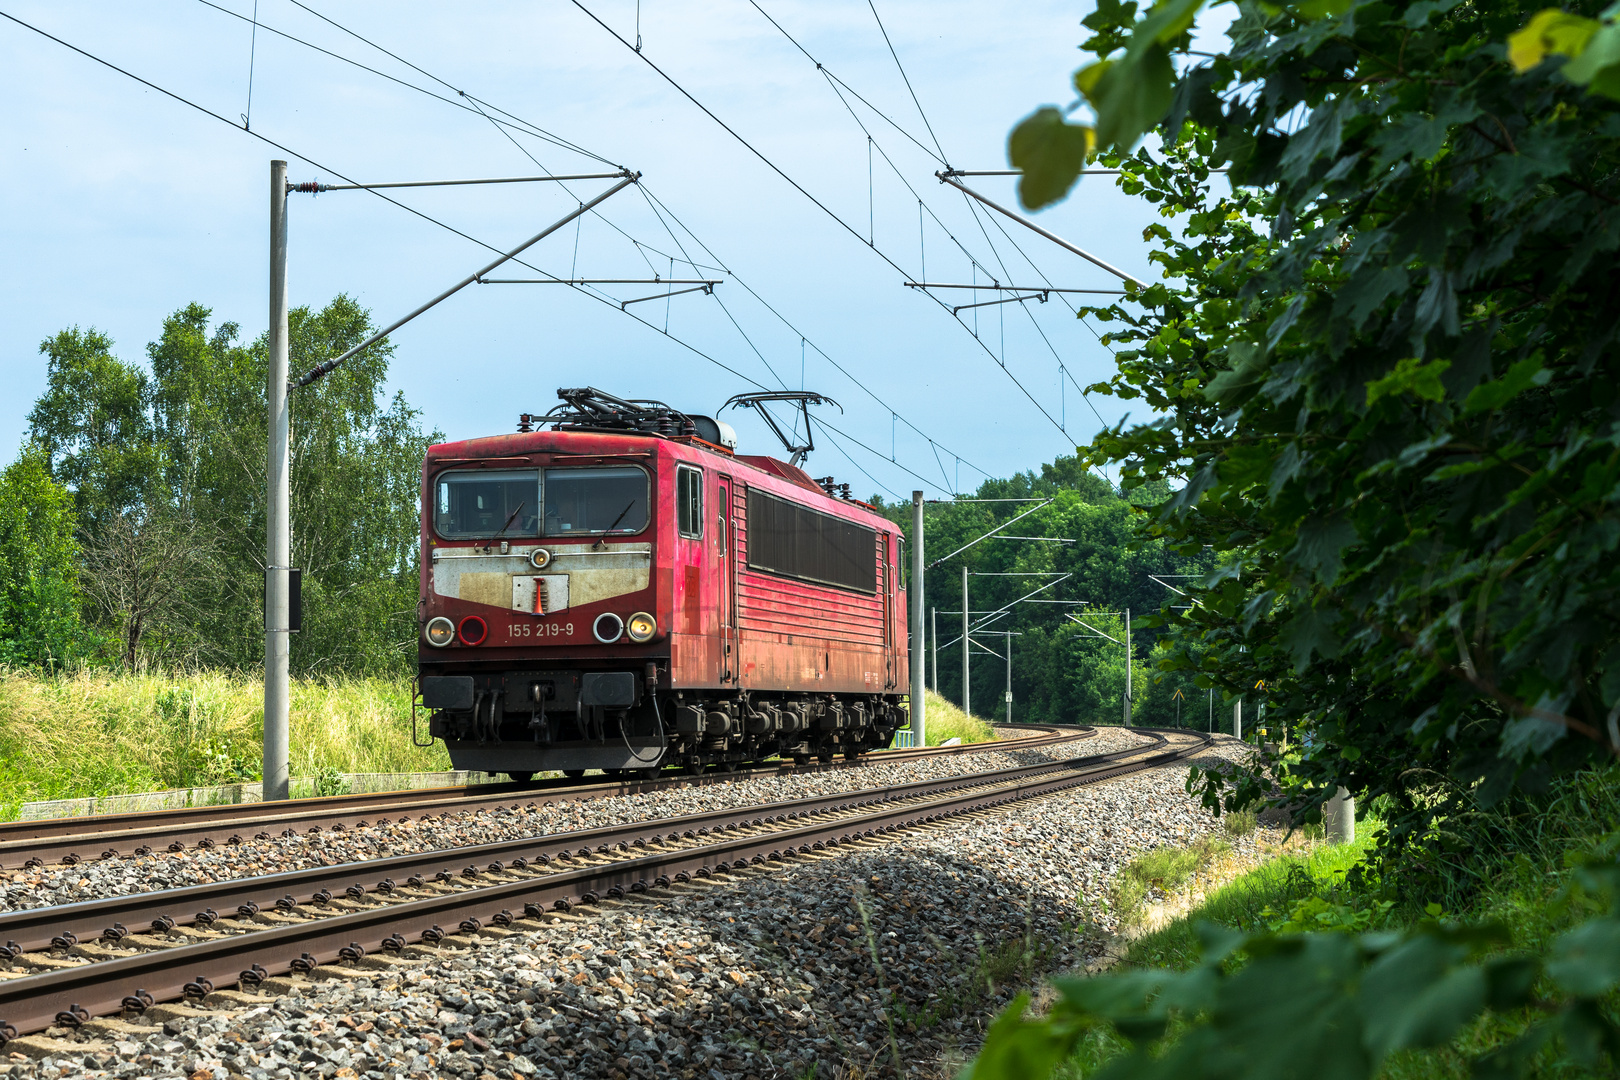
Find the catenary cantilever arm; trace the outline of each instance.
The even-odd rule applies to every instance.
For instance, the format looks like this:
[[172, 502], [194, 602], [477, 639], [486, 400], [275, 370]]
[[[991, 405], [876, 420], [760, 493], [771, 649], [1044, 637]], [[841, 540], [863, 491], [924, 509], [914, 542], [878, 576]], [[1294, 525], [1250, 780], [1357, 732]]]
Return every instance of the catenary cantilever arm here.
[[568, 214], [542, 231], [427, 302], [337, 357], [326, 361], [313, 368], [293, 384], [293, 388], [301, 388], [309, 385], [329, 373], [349, 358], [386, 337], [391, 333], [497, 267], [518, 255], [557, 230], [590, 210], [613, 195], [638, 181], [642, 174], [627, 172], [621, 182]]
[[1147, 283], [1107, 263], [1099, 258], [1015, 213], [986, 198], [942, 172], [936, 172], [940, 181], [955, 187], [980, 202], [1064, 248], [1123, 280], [1132, 282], [1144, 288], [1148, 287]]

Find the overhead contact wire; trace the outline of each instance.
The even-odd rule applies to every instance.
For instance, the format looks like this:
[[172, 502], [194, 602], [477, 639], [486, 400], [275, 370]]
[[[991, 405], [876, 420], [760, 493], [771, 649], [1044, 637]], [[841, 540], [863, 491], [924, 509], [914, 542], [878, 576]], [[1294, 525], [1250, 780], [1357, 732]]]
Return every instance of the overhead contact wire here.
[[[727, 124], [672, 77], [643, 53], [639, 53], [616, 31], [605, 23], [579, 0], [570, 1], [589, 18], [638, 57], [678, 92], [740, 143], [772, 171], [798, 191], [898, 273], [904, 274], [903, 268], [881, 250], [869, 245], [856, 230], [773, 162], [738, 132]], [[1068, 433], [1022, 382], [1002, 365], [998, 365], [1026, 397], [1068, 442]], [[971, 335], [993, 361], [994, 355], [976, 334]], [[945, 304], [935, 296], [935, 302], [948, 311]], [[958, 316], [953, 316], [966, 330], [966, 325]]]
[[[462, 101], [446, 97], [389, 74], [285, 32], [271, 27], [265, 27], [271, 32], [312, 50], [428, 96], [434, 99], [474, 113], [487, 120], [529, 160], [546, 175], [552, 175], [551, 171], [512, 135], [510, 128], [514, 127], [525, 134], [534, 135], [560, 148], [580, 153], [607, 164], [613, 163], [580, 147], [570, 141], [555, 135], [515, 114], [509, 112], [466, 91], [361, 34], [325, 15], [300, 0], [292, 0], [296, 5], [310, 14], [352, 38], [402, 64], [448, 90], [453, 91]], [[669, 254], [643, 242], [627, 233], [601, 211], [593, 209], [590, 214], [602, 221], [631, 244], [646, 264], [650, 273], [657, 277], [658, 269], [645, 254], [650, 250], [661, 258], [673, 259]], [[781, 383], [780, 377], [740, 326], [734, 316], [718, 295], [711, 293], [723, 311], [768, 371]], [[694, 261], [666, 222], [659, 220], [682, 253], [682, 261], [696, 270], [721, 270], [735, 278], [735, 273], [723, 265], [712, 266]], [[881, 405], [893, 412], [891, 407], [822, 350], [819, 346], [815, 346], [818, 352], [853, 382]], [[779, 312], [745, 282], [737, 278], [738, 283], [786, 325], [798, 333]], [[916, 144], [917, 140], [855, 91], [837, 80], [856, 97]], [[581, 291], [604, 303], [614, 303], [613, 299], [595, 288], [575, 286], [576, 291]], [[669, 214], [704, 250], [716, 263], [720, 262], [695, 234], [664, 207], [664, 212]], [[245, 17], [208, 0], [198, 1], [221, 12], [240, 19]], [[655, 216], [663, 205], [660, 201], [653, 207], [654, 200], [642, 185], [638, 185], [654, 210]], [[927, 440], [929, 436], [905, 417], [900, 417], [909, 427]], [[507, 124], [488, 114], [487, 109], [508, 118], [513, 123]], [[982, 475], [989, 477], [989, 473], [970, 462], [965, 462]], [[782, 29], [763, 9], [758, 10], [780, 30]], [[900, 175], [893, 163], [885, 153], [886, 163]], [[783, 30], [784, 35], [804, 52], [803, 48]], [[658, 328], [638, 316], [632, 315], [637, 321]], [[562, 188], [573, 195], [573, 190], [563, 183]], [[556, 277], [544, 271], [536, 271], [550, 277]], [[829, 72], [825, 72], [830, 79], [837, 79]], [[917, 143], [926, 153], [927, 148]], [[668, 334], [666, 326], [665, 333], [674, 340], [673, 336]], [[705, 354], [706, 359], [714, 360]], [[946, 163], [941, 159], [941, 165]], [[861, 123], [857, 115], [856, 120]]]
[[868, 0], [870, 8], [878, 25], [886, 44], [917, 109], [939, 153], [939, 158], [943, 160], [946, 156], [912, 86], [879, 14], [876, 9], [874, 0]]
[[[543, 131], [543, 129], [539, 129], [537, 125], [533, 125], [519, 117], [500, 109], [496, 106], [491, 105], [474, 95], [468, 93], [442, 79], [423, 68], [405, 59], [397, 54], [374, 42], [360, 34], [333, 20], [298, 0], [292, 0], [296, 5], [318, 18], [371, 47], [430, 79], [436, 83], [448, 89], [455, 91], [459, 97], [466, 99], [472, 106], [471, 110], [489, 121], [522, 153], [534, 164], [543, 171], [550, 175], [549, 170], [512, 136], [511, 132], [507, 130], [507, 126], [502, 124], [485, 112], [483, 106], [488, 106], [495, 111], [499, 112], [515, 121], [526, 128], [530, 128], [536, 131]], [[763, 385], [752, 379], [748, 379], [735, 369], [724, 364], [716, 358], [700, 350], [674, 335], [669, 333], [667, 325], [662, 328], [651, 322], [627, 311], [622, 312], [627, 315], [646, 326], [657, 331], [667, 338], [678, 343], [694, 352], [697, 355], [710, 362], [719, 366], [730, 373], [746, 380], [754, 385], [764, 389]], [[777, 382], [785, 387], [780, 376], [770, 364], [763, 354], [743, 329], [733, 314], [718, 295], [711, 292], [710, 296], [713, 296], [722, 311], [762, 364]], [[665, 258], [673, 258], [666, 253], [660, 252], [656, 249], [630, 236], [604, 215], [597, 211], [593, 211], [592, 214], [602, 220], [631, 243], [642, 256], [650, 271], [656, 276], [657, 270], [646, 256], [643, 248], [653, 251]], [[683, 261], [688, 265], [696, 269], [711, 269], [703, 264], [699, 263], [692, 259], [690, 255], [685, 249], [672, 229], [666, 223], [664, 227], [669, 234], [672, 240], [681, 251]], [[365, 66], [353, 61], [347, 61], [347, 59], [323, 49], [305, 42], [300, 42], [334, 57], [338, 59], [342, 59], [380, 75], [407, 86], [411, 86], [419, 90], [413, 84], [405, 83], [392, 77]], [[574, 149], [593, 157], [600, 161], [605, 161], [607, 160], [591, 155], [565, 140], [561, 140], [560, 137], [552, 137], [547, 140], [566, 149]], [[781, 319], [780, 314], [760, 297], [754, 290], [739, 279], [739, 283], [744, 285], [745, 289]], [[682, 223], [681, 228], [689, 233], [699, 244], [703, 246], [705, 251], [711, 258], [715, 258], [712, 252], [688, 229]], [[658, 216], [658, 206], [662, 206], [661, 202], [654, 206], [650, 194], [643, 189], [643, 196], [649, 198], [649, 206], [654, 209], [655, 216]], [[461, 106], [459, 102], [452, 101], [439, 95], [433, 94], [429, 91], [421, 91], [439, 99], [466, 108], [466, 106]], [[595, 295], [594, 291], [586, 293], [603, 303], [611, 303], [611, 299]], [[854, 382], [864, 390], [871, 394], [872, 392], [857, 380], [850, 376]], [[722, 265], [719, 268], [729, 275], [735, 277], [732, 271]], [[835, 366], [848, 375], [848, 372], [839, 365], [834, 362]], [[542, 270], [536, 271], [550, 277], [556, 277]], [[860, 442], [846, 435], [845, 438], [850, 438], [851, 441], [863, 446]], [[212, 7], [218, 7], [207, 0], [201, 0], [201, 2], [207, 3]], [[984, 475], [988, 476], [989, 474], [979, 470], [977, 466], [969, 465], [979, 471]], [[914, 425], [907, 421], [909, 427], [917, 430]], [[817, 346], [817, 351], [822, 353], [823, 356], [827, 355]], [[908, 469], [914, 477], [919, 475]], [[572, 194], [572, 191], [564, 185], [562, 186]], [[898, 463], [891, 461], [891, 464], [898, 466]], [[871, 395], [876, 399], [876, 394]], [[842, 448], [839, 452], [843, 453]], [[717, 263], [720, 261], [716, 258]], [[881, 403], [881, 399], [877, 399]], [[782, 320], [786, 323], [785, 319]]]

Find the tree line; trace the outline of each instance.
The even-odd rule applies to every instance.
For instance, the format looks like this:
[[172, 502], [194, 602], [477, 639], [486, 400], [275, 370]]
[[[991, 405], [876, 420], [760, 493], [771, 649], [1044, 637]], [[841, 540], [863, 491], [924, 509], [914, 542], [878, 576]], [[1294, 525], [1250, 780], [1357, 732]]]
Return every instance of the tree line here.
[[[113, 341], [96, 329], [66, 328], [41, 344], [48, 384], [30, 412], [27, 444], [0, 476], [0, 663], [56, 666], [102, 661], [133, 670], [154, 666], [250, 668], [262, 662], [267, 339], [243, 342], [238, 324], [212, 321], [210, 308], [192, 303], [166, 318], [142, 365], [117, 356]], [[1175, 595], [1148, 575], [1184, 583], [1212, 565], [1207, 551], [1182, 554], [1143, 534], [1144, 510], [1159, 492], [1145, 487], [1128, 498], [1072, 455], [1006, 479], [986, 480], [971, 497], [980, 500], [1049, 500], [1010, 529], [1011, 535], [1051, 537], [1064, 543], [991, 538], [928, 571], [922, 604], [944, 611], [922, 655], [939, 655], [937, 690], [961, 702], [961, 568], [968, 567], [973, 611], [1009, 610], [975, 634], [971, 703], [982, 716], [1006, 717], [1006, 632], [1012, 632], [1014, 719], [1032, 722], [1119, 722], [1126, 685], [1124, 609], [1132, 610], [1133, 718], [1141, 724], [1207, 723], [1208, 693], [1191, 674], [1159, 671], [1167, 646], [1153, 617]], [[402, 395], [382, 393], [392, 347], [377, 345], [294, 397], [291, 434], [293, 562], [304, 570], [304, 630], [293, 636], [293, 669], [300, 673], [402, 674], [413, 667], [418, 585], [419, 469], [427, 446], [436, 439]], [[289, 319], [293, 368], [307, 368], [370, 334], [369, 313], [341, 295], [322, 309], [296, 308]], [[927, 510], [927, 552], [936, 560], [1031, 508], [1031, 501], [933, 503]], [[910, 529], [910, 507], [873, 503]], [[1066, 573], [1069, 577], [1019, 604], [1020, 597]]]
[[[1062, 456], [1038, 469], [986, 481], [963, 499], [928, 504], [924, 516], [925, 560], [936, 565], [924, 571], [923, 603], [928, 685], [956, 703], [962, 703], [962, 570], [968, 570], [968, 607], [973, 640], [968, 703], [975, 713], [993, 719], [1007, 718], [1007, 646], [1011, 645], [1012, 720], [1033, 723], [1121, 723], [1127, 685], [1125, 611], [1131, 611], [1130, 657], [1133, 724], [1206, 726], [1210, 720], [1210, 693], [1193, 672], [1162, 670], [1168, 646], [1162, 612], [1180, 602], [1174, 589], [1201, 579], [1213, 565], [1212, 554], [1196, 546], [1183, 553], [1146, 534], [1147, 510], [1168, 488], [1163, 484], [1140, 488], [1128, 498], [1076, 456]], [[912, 543], [912, 508], [873, 497], [873, 503], [904, 528]], [[1229, 709], [1215, 711], [1217, 726], [1228, 724]], [[972, 543], [999, 528], [1005, 534]]]
[[[211, 323], [211, 310], [194, 302], [166, 318], [142, 365], [117, 357], [112, 340], [96, 329], [66, 328], [41, 344], [48, 384], [29, 414], [28, 442], [0, 477], [0, 662], [55, 668], [79, 662], [111, 662], [132, 670], [150, 666], [247, 668], [262, 663], [268, 358], [266, 337], [243, 343], [238, 323]], [[400, 674], [412, 668], [416, 630], [419, 470], [427, 446], [436, 438], [401, 394], [383, 394], [392, 346], [373, 346], [294, 398], [291, 429], [293, 563], [303, 569], [304, 626], [291, 640], [296, 673]], [[296, 308], [289, 315], [289, 350], [294, 368], [306, 368], [363, 340], [373, 331], [368, 312], [344, 295], [319, 310]]]

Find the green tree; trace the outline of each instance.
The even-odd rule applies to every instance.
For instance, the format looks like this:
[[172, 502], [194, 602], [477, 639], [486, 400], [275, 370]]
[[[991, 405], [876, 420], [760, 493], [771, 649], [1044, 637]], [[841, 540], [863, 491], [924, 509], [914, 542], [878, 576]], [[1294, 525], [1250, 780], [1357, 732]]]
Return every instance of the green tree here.
[[[1096, 315], [1118, 324], [1119, 374], [1097, 389], [1146, 402], [1153, 420], [1104, 433], [1090, 457], [1123, 465], [1126, 485], [1173, 478], [1179, 487], [1155, 507], [1155, 532], [1178, 550], [1209, 543], [1221, 559], [1178, 624], [1177, 664], [1235, 693], [1264, 682], [1271, 723], [1290, 726], [1304, 752], [1230, 787], [1208, 775], [1205, 798], [1231, 807], [1264, 797], [1275, 779], [1286, 802], [1309, 809], [1342, 785], [1389, 806], [1382, 865], [1408, 884], [1469, 872], [1472, 811], [1620, 752], [1620, 331], [1614, 251], [1620, 244], [1620, 38], [1615, 9], [1538, 13], [1525, 4], [1382, 0], [1240, 5], [1225, 50], [1190, 50], [1200, 0], [1166, 0], [1149, 8], [1108, 0], [1086, 19], [1094, 60], [1074, 76], [1096, 125], [1070, 124], [1056, 108], [1031, 115], [1009, 140], [1027, 206], [1049, 203], [1070, 189], [1092, 136], [1128, 191], [1158, 204], [1166, 220], [1146, 230], [1167, 279]], [[1620, 985], [1620, 924], [1610, 909], [1562, 936], [1544, 958], [1479, 956], [1500, 934], [1424, 927], [1409, 935], [1210, 935], [1208, 964], [1184, 979], [1152, 972], [1076, 985], [1048, 1023], [999, 1020], [974, 1075], [1044, 1076], [1081, 1031], [1106, 1024], [1131, 1042], [1108, 1076], [1371, 1076], [1392, 1050], [1441, 1044], [1487, 1008], [1549, 1018], [1477, 1065], [1480, 1075], [1522, 1075], [1553, 1041], [1587, 1075], [1620, 1060], [1613, 991]], [[1615, 898], [1619, 873], [1610, 841], [1595, 855], [1587, 886]], [[1260, 1032], [1257, 993], [1294, 1010]], [[1211, 169], [1228, 167], [1231, 195], [1211, 188]], [[1135, 145], [1152, 128], [1162, 141], [1151, 154]]]
[[[1616, 103], [1563, 76], [1557, 54], [1518, 72], [1502, 46], [1533, 13], [1520, 5], [1346, 3], [1306, 8], [1241, 6], [1229, 50], [1208, 59], [1186, 57], [1195, 2], [1104, 6], [1086, 20], [1099, 61], [1077, 73], [1077, 86], [1094, 109], [1106, 159], [1125, 168], [1124, 188], [1159, 204], [1166, 221], [1147, 230], [1169, 279], [1098, 315], [1118, 323], [1119, 373], [1099, 390], [1146, 401], [1158, 419], [1101, 437], [1093, 457], [1123, 464], [1126, 485], [1175, 477], [1183, 486], [1159, 506], [1156, 527], [1171, 545], [1211, 544], [1226, 567], [1181, 620], [1201, 649], [1180, 659], [1233, 694], [1264, 681], [1273, 712], [1308, 728], [1318, 749], [1293, 770], [1294, 795], [1317, 803], [1340, 785], [1393, 799], [1400, 810], [1392, 843], [1422, 836], [1451, 806], [1440, 791], [1482, 790], [1488, 800], [1620, 747], [1620, 594], [1614, 549], [1620, 541], [1616, 281], [1611, 264], [1620, 226], [1606, 182], [1620, 153]], [[1144, 129], [1162, 121], [1163, 151], [1125, 156]], [[1234, 192], [1215, 195], [1209, 170], [1225, 163]], [[1253, 774], [1237, 796], [1255, 798], [1269, 782]], [[1185, 56], [1180, 74], [1154, 57]], [[1438, 791], [1422, 776], [1450, 777]]]
[[[155, 659], [247, 667], [261, 662], [265, 519], [267, 345], [264, 337], [243, 345], [234, 322], [210, 326], [211, 310], [195, 302], [170, 315], [147, 350], [150, 373], [111, 356], [111, 342], [97, 332], [64, 331], [42, 347], [50, 358], [49, 386], [31, 414], [34, 435], [52, 456], [52, 469], [84, 509], [86, 541], [119, 557], [92, 561], [85, 570], [97, 620], [120, 639], [124, 663], [139, 664], [143, 648]], [[415, 634], [420, 464], [432, 439], [402, 396], [383, 394], [392, 346], [385, 344], [366, 350], [331, 375], [294, 395], [291, 448], [293, 559], [304, 571], [305, 629], [292, 640], [295, 671], [400, 672], [411, 664]], [[301, 306], [288, 313], [293, 367], [303, 370], [363, 340], [373, 331], [367, 311], [341, 295], [319, 311]], [[188, 553], [184, 573], [168, 573], [177, 550]]]
[[[1175, 720], [1175, 703], [1158, 701], [1153, 680], [1164, 676], [1146, 666], [1161, 630], [1141, 621], [1162, 606], [1168, 591], [1149, 575], [1200, 574], [1212, 563], [1201, 550], [1182, 556], [1144, 533], [1149, 516], [1074, 456], [1063, 456], [1034, 470], [983, 482], [972, 498], [1029, 501], [936, 503], [926, 509], [927, 558], [936, 561], [1027, 511], [1033, 511], [1005, 530], [1012, 537], [1048, 537], [1054, 542], [991, 538], [937, 565], [925, 574], [925, 625], [933, 624], [929, 609], [953, 613], [939, 615], [939, 690], [953, 701], [962, 701], [960, 626], [962, 567], [970, 569], [969, 604], [980, 613], [1009, 610], [985, 624], [981, 644], [1000, 653], [1007, 639], [998, 633], [1013, 630], [1014, 720], [1036, 723], [1119, 723], [1123, 716], [1124, 654], [1120, 645], [1087, 642], [1066, 614], [1083, 606], [1099, 611], [1133, 610], [1132, 639], [1136, 657], [1134, 723], [1167, 725]], [[1005, 717], [1006, 664], [987, 653], [974, 652], [970, 704], [984, 716]], [[885, 507], [895, 521], [910, 529], [911, 507]], [[1123, 637], [1123, 618], [1114, 614], [1120, 626], [1110, 634]], [[934, 642], [922, 654], [931, 659]]]
[[54, 667], [83, 653], [85, 636], [80, 620], [73, 494], [51, 479], [45, 449], [31, 443], [0, 475], [0, 663]]
[[112, 340], [93, 328], [83, 331], [74, 326], [41, 343], [39, 351], [47, 357], [47, 388], [29, 414], [29, 439], [46, 452], [53, 477], [72, 491], [81, 526], [90, 533], [108, 516], [144, 506], [154, 498], [162, 499], [163, 453], [151, 426], [152, 380], [146, 372], [111, 355]]

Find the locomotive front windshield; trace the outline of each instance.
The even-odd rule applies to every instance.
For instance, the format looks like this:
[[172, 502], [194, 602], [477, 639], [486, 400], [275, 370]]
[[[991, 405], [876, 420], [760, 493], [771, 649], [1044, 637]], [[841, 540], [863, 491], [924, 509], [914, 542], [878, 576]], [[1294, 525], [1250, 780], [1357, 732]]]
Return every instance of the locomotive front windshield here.
[[647, 473], [635, 466], [536, 470], [460, 470], [441, 473], [436, 481], [434, 527], [438, 535], [447, 539], [525, 538], [638, 533], [648, 524], [649, 483]]
[[547, 536], [613, 533], [633, 534], [642, 531], [648, 522], [648, 481], [646, 473], [635, 466], [545, 470], [544, 481], [545, 530]]

